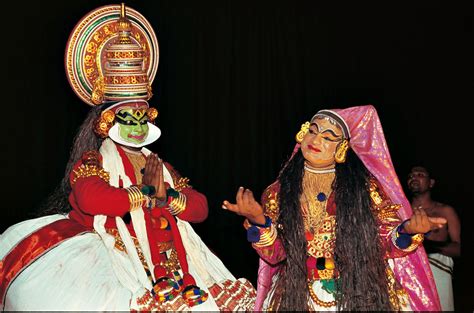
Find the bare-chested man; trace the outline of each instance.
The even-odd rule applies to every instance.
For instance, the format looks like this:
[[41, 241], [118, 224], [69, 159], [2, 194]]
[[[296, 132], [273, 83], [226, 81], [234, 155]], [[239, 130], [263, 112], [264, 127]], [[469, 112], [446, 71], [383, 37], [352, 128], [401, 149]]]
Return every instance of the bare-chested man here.
[[431, 178], [427, 169], [420, 166], [416, 166], [412, 168], [407, 181], [408, 187], [412, 193], [413, 198], [411, 204], [413, 208], [422, 208], [430, 217], [443, 217], [447, 219], [447, 223], [441, 228], [432, 231], [425, 238], [424, 245], [429, 258], [430, 263], [436, 283], [443, 311], [453, 311], [454, 307], [453, 292], [452, 287], [453, 257], [459, 257], [461, 249], [460, 225], [460, 221], [456, 212], [450, 205], [444, 204], [436, 201], [431, 198], [431, 190], [435, 184], [435, 180]]

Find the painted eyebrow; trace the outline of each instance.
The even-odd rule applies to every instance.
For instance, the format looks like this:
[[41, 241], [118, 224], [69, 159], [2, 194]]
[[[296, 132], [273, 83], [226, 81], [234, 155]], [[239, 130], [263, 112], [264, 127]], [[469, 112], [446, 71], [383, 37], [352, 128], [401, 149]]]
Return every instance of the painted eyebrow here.
[[332, 134], [334, 137], [339, 138], [342, 136], [339, 136], [334, 132], [330, 129], [325, 129], [322, 133], [328, 132]]
[[125, 113], [119, 113], [116, 115], [122, 119], [125, 119], [126, 117], [130, 117], [137, 121], [141, 121], [142, 120], [146, 117], [148, 116], [145, 113], [140, 120], [138, 120], [132, 115], [128, 112], [123, 112]]
[[[322, 132], [320, 133], [324, 133], [327, 132], [332, 133], [330, 134], [337, 138], [339, 138], [342, 136], [338, 136], [335, 132], [330, 129], [326, 129]], [[310, 127], [313, 126], [315, 126], [318, 130], [319, 132], [319, 127], [316, 123], [312, 123], [311, 122]]]

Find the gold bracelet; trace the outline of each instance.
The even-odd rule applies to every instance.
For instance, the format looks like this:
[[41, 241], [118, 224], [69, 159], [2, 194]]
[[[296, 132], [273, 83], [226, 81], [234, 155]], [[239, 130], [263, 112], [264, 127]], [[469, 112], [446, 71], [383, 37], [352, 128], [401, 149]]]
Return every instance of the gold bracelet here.
[[173, 199], [169, 205], [169, 207], [168, 209], [171, 214], [175, 216], [183, 212], [186, 208], [186, 196], [183, 194], [181, 193], [180, 192], [178, 197]]
[[398, 231], [398, 227], [396, 227], [392, 230], [391, 237], [392, 243], [399, 249], [406, 252], [410, 252], [416, 249], [424, 240], [424, 234], [418, 233], [420, 234], [411, 235], [411, 243], [408, 247], [403, 249], [398, 246], [396, 242], [397, 238], [399, 238], [400, 235]]
[[130, 207], [129, 211], [131, 212], [136, 210], [142, 208], [143, 202], [145, 198], [139, 187], [135, 186], [131, 186], [127, 188], [126, 188], [130, 202]]
[[256, 247], [259, 248], [270, 246], [274, 243], [277, 237], [277, 230], [273, 224], [273, 223], [269, 226], [271, 227], [264, 228], [258, 227], [260, 232], [260, 240], [252, 244]]

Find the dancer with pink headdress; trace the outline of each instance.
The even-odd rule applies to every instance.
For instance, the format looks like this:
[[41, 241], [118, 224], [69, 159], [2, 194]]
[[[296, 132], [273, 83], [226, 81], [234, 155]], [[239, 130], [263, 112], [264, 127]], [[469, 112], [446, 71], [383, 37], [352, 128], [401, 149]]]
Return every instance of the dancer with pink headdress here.
[[379, 311], [387, 310], [440, 311], [439, 300], [427, 257], [422, 245], [424, 234], [445, 224], [446, 219], [428, 217], [422, 210], [413, 210], [405, 196], [393, 166], [380, 121], [375, 108], [369, 105], [344, 109], [322, 110], [316, 113], [309, 122], [305, 122], [296, 137], [297, 142], [292, 155], [280, 171], [277, 181], [265, 189], [259, 204], [250, 190], [240, 187], [236, 196], [236, 203], [224, 201], [222, 207], [245, 217], [244, 226], [247, 230], [247, 238], [260, 256], [257, 297], [255, 310], [320, 311], [348, 310]]

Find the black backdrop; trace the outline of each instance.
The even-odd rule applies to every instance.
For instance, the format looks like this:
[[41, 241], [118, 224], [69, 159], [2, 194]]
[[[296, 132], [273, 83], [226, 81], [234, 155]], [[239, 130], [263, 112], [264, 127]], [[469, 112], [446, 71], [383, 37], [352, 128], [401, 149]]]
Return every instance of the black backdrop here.
[[[328, 2], [316, 1], [157, 1], [130, 1], [126, 3], [143, 14], [156, 30], [160, 48], [160, 61], [157, 76], [153, 84], [154, 96], [150, 102], [161, 112], [157, 122], [164, 135], [150, 147], [191, 180], [192, 185], [208, 196], [210, 213], [207, 221], [194, 228], [236, 276], [256, 280], [257, 256], [246, 241], [241, 218], [220, 209], [222, 199], [232, 200], [239, 185], [251, 188], [257, 196], [275, 178], [281, 164], [290, 154], [299, 126], [321, 108], [340, 108], [371, 103], [378, 109], [395, 167], [403, 184], [410, 166], [421, 163], [431, 168], [437, 181], [434, 197], [455, 207], [463, 221], [463, 257], [456, 261], [456, 300], [458, 308], [471, 309], [472, 287], [468, 287], [468, 247], [472, 247], [472, 232], [466, 223], [473, 200], [469, 191], [472, 158], [467, 149], [473, 144], [467, 111], [472, 103], [472, 12], [460, 2], [432, 1], [393, 2], [381, 1]], [[2, 213], [1, 232], [13, 223], [32, 217], [35, 208], [53, 189], [62, 177], [72, 139], [89, 108], [77, 98], [68, 84], [64, 70], [63, 56], [68, 36], [77, 21], [90, 10], [111, 2], [99, 1], [64, 1], [58, 4], [36, 1], [14, 1], [3, 7], [2, 50], [2, 79], [4, 140], [7, 149], [2, 154]]]

